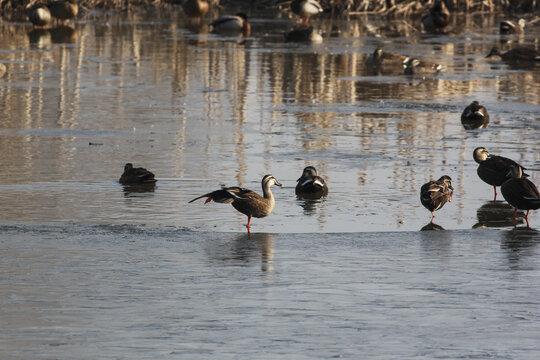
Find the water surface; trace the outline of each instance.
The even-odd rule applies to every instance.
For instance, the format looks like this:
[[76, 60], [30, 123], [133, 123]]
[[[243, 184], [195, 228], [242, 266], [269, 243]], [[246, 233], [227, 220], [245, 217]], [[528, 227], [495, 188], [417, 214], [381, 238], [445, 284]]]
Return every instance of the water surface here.
[[[157, 18], [119, 18], [98, 14], [64, 28], [35, 33], [27, 24], [3, 23], [0, 54], [10, 70], [1, 82], [0, 130], [4, 179], [0, 185], [0, 215], [5, 222], [79, 222], [101, 224], [146, 224], [188, 227], [201, 230], [242, 231], [246, 219], [227, 206], [187, 204], [188, 200], [223, 185], [240, 185], [259, 191], [262, 175], [272, 172], [287, 188], [274, 190], [278, 204], [272, 217], [252, 223], [258, 232], [317, 232], [417, 230], [430, 221], [430, 214], [420, 205], [418, 192], [422, 183], [448, 173], [456, 184], [455, 202], [438, 212], [437, 223], [447, 229], [469, 229], [477, 222], [476, 210], [493, 198], [492, 189], [477, 178], [471, 150], [480, 145], [532, 167], [540, 167], [538, 122], [540, 90], [538, 65], [518, 68], [484, 57], [493, 45], [509, 47], [508, 42], [535, 46], [534, 33], [521, 38], [497, 36], [497, 18], [471, 16], [454, 25], [449, 34], [425, 35], [397, 22], [388, 24], [369, 19], [318, 19], [314, 24], [326, 39], [319, 45], [283, 43], [283, 32], [293, 27], [293, 20], [252, 17], [253, 31], [249, 38], [240, 39], [209, 34], [204, 26], [198, 32], [185, 28], [181, 12]], [[447, 71], [434, 76], [406, 78], [399, 67], [376, 75], [363, 64], [376, 47], [441, 63]], [[295, 199], [293, 188], [304, 167], [313, 164], [327, 180], [331, 190], [326, 200], [314, 204]], [[160, 180], [154, 192], [140, 193], [125, 191], [117, 182], [126, 161], [152, 170]], [[486, 129], [466, 131], [460, 123], [460, 112], [474, 99], [486, 105], [492, 120]], [[539, 223], [538, 214], [531, 215], [532, 224]], [[530, 178], [539, 184], [538, 172]]]
[[[518, 37], [497, 35], [499, 18], [477, 15], [458, 20], [447, 34], [429, 35], [415, 31], [414, 24], [369, 18], [311, 19], [324, 38], [322, 45], [283, 43], [283, 32], [293, 27], [294, 20], [252, 15], [252, 36], [242, 39], [209, 34], [206, 29], [188, 29], [180, 10], [169, 13], [127, 17], [92, 13], [66, 27], [40, 31], [22, 23], [0, 23], [0, 60], [8, 65], [8, 73], [0, 81], [0, 298], [0, 357], [11, 359], [81, 359], [232, 358], [267, 359], [359, 358], [404, 359], [460, 358], [535, 359], [540, 357], [538, 233], [540, 211], [530, 214], [531, 228], [511, 226], [512, 209], [477, 177], [472, 152], [477, 145], [511, 158], [531, 168], [540, 168], [540, 66], [515, 66], [484, 58], [494, 44], [506, 49], [516, 43], [539, 47], [534, 32]], [[260, 179], [269, 172], [286, 186], [274, 189], [277, 205], [270, 217], [252, 220], [252, 236], [245, 233], [246, 218], [228, 205], [187, 202], [224, 184], [260, 190]], [[366, 58], [378, 47], [444, 64], [446, 71], [437, 75], [405, 77], [398, 66], [376, 74], [364, 66]], [[420, 185], [445, 173], [453, 177], [455, 200], [436, 213], [435, 224], [429, 224], [431, 214], [419, 204]], [[314, 165], [329, 184], [329, 196], [316, 202], [299, 199], [293, 194], [297, 179], [306, 165]], [[159, 180], [154, 189], [124, 188], [117, 182], [127, 161], [151, 169]], [[459, 121], [462, 110], [475, 99], [486, 106], [492, 118], [486, 129], [465, 130]], [[531, 181], [540, 184], [540, 173], [531, 170]]]

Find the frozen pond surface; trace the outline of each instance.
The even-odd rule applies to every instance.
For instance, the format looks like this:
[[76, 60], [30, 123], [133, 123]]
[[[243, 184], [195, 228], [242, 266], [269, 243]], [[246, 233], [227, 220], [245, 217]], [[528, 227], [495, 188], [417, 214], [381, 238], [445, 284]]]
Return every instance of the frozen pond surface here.
[[[449, 34], [425, 35], [400, 21], [382, 22], [367, 18], [345, 20], [311, 19], [325, 40], [319, 45], [284, 43], [282, 33], [292, 27], [294, 20], [253, 16], [251, 37], [238, 39], [187, 29], [181, 12], [129, 19], [92, 14], [66, 28], [38, 31], [22, 23], [0, 23], [0, 59], [9, 69], [0, 80], [0, 264], [0, 359], [188, 358], [310, 359], [315, 358], [448, 358], [540, 359], [540, 274], [538, 256], [540, 210], [530, 215], [531, 228], [512, 229], [511, 210], [504, 201], [493, 202], [493, 189], [478, 178], [471, 151], [479, 145], [533, 168], [540, 168], [540, 66], [512, 65], [484, 57], [495, 44], [505, 50], [516, 44], [539, 47], [537, 35], [499, 37], [497, 18], [476, 15], [453, 24]], [[277, 206], [270, 217], [252, 220], [252, 237], [245, 235], [246, 218], [228, 205], [186, 202], [223, 184], [244, 186], [260, 192], [260, 179], [271, 172], [286, 188], [273, 188]], [[441, 63], [447, 69], [438, 75], [406, 77], [398, 66], [375, 74], [364, 63], [376, 47]], [[429, 227], [430, 213], [419, 204], [420, 185], [445, 173], [453, 177], [454, 201], [436, 213], [434, 228], [447, 231], [418, 231]], [[314, 165], [329, 184], [329, 196], [316, 202], [297, 199], [293, 191], [297, 179], [306, 165]], [[151, 169], [159, 180], [152, 191], [134, 191], [117, 183], [127, 161]], [[492, 119], [485, 129], [465, 130], [459, 120], [462, 110], [475, 99], [486, 106]], [[530, 171], [532, 181], [540, 185], [540, 172]]]
[[532, 230], [469, 230], [414, 232], [321, 234], [269, 234], [202, 233], [175, 229], [154, 229], [130, 226], [67, 226], [2, 226], [0, 281], [2, 332], [0, 339], [0, 357], [7, 359], [159, 359], [164, 358], [209, 359], [343, 358], [398, 359], [536, 359], [540, 356], [539, 335], [540, 331], [539, 234]]

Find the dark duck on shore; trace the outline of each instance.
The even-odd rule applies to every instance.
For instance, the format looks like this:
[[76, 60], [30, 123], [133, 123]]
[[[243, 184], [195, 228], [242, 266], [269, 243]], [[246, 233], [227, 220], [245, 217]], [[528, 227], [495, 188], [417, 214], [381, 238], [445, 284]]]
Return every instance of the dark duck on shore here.
[[244, 36], [249, 36], [251, 27], [247, 15], [244, 13], [238, 13], [235, 15], [224, 15], [214, 20], [209, 24], [213, 29], [214, 32], [224, 34], [238, 35], [241, 34]]
[[150, 184], [154, 184], [158, 181], [154, 177], [155, 175], [151, 172], [145, 169], [140, 167], [135, 169], [131, 163], [127, 163], [125, 166], [124, 171], [119, 180], [120, 183], [124, 185], [135, 185]]
[[432, 217], [431, 222], [434, 218], [434, 211], [438, 210], [443, 207], [446, 202], [451, 202], [454, 189], [451, 184], [451, 179], [448, 175], [444, 175], [436, 181], [430, 181], [422, 186], [420, 192], [420, 199], [423, 206], [431, 212]]
[[493, 56], [499, 56], [503, 60], [507, 62], [540, 62], [540, 53], [533, 48], [529, 47], [518, 46], [511, 49], [511, 50], [501, 53], [497, 47], [493, 47], [489, 53], [486, 57], [489, 58]]
[[322, 6], [315, 0], [293, 0], [291, 3], [291, 9], [293, 13], [297, 14], [300, 18], [300, 23], [304, 23], [306, 27], [309, 22], [310, 17], [318, 14], [323, 12]]
[[297, 184], [295, 190], [296, 195], [303, 197], [312, 197], [319, 198], [328, 194], [328, 188], [323, 178], [318, 175], [316, 168], [312, 166], [307, 166], [303, 171], [301, 177], [297, 179]]
[[429, 10], [427, 14], [422, 17], [421, 22], [423, 26], [426, 31], [439, 31], [445, 28], [449, 24], [450, 20], [450, 13], [443, 0], [437, 0], [434, 4]]
[[516, 218], [518, 209], [527, 211], [525, 218], [526, 219], [527, 227], [529, 226], [528, 218], [530, 210], [535, 210], [540, 208], [540, 193], [535, 185], [529, 180], [523, 176], [522, 168], [519, 166], [511, 166], [509, 173], [510, 179], [504, 182], [501, 187], [501, 192], [505, 200], [515, 208], [513, 217], [514, 227], [517, 223]]
[[200, 20], [208, 13], [209, 9], [209, 3], [205, 0], [186, 0], [182, 6], [184, 13], [188, 16], [190, 25], [195, 18], [197, 24], [200, 24]]
[[484, 106], [480, 105], [478, 101], [474, 101], [465, 108], [461, 116], [461, 121], [465, 129], [474, 129], [486, 127], [489, 122], [489, 114]]
[[321, 35], [313, 31], [313, 27], [309, 26], [308, 28], [301, 28], [295, 29], [289, 32], [285, 33], [285, 42], [303, 42], [320, 43], [324, 40]]
[[508, 158], [491, 154], [483, 147], [477, 147], [473, 152], [473, 158], [479, 165], [477, 169], [477, 173], [481, 180], [494, 187], [494, 202], [497, 197], [497, 192], [496, 187], [501, 185], [507, 180], [511, 179], [511, 175], [510, 171], [512, 167], [519, 167], [523, 178], [529, 176], [523, 172], [526, 169], [514, 161]]
[[42, 28], [49, 24], [52, 20], [51, 13], [46, 5], [40, 3], [32, 2], [26, 7], [26, 11], [29, 21], [36, 27]]
[[66, 20], [73, 19], [77, 16], [79, 11], [78, 4], [76, 0], [60, 0], [58, 1], [54, 1], [47, 4], [47, 8], [48, 7], [52, 16], [57, 19], [63, 24], [64, 24]]
[[248, 217], [247, 230], [250, 231], [250, 223], [252, 217], [261, 218], [268, 216], [274, 210], [275, 204], [275, 200], [270, 188], [273, 185], [283, 187], [274, 176], [268, 174], [264, 176], [261, 182], [263, 192], [262, 196], [251, 190], [238, 187], [228, 187], [217, 190], [192, 199], [190, 203], [202, 198], [207, 198], [205, 204], [213, 200], [219, 203], [231, 204], [235, 209]]

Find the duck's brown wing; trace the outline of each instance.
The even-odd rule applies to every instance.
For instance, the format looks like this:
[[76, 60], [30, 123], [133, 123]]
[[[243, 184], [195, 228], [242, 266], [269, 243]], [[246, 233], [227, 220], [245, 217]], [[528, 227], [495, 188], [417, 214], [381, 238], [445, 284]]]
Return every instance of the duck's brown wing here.
[[212, 201], [219, 203], [224, 203], [228, 204], [232, 203], [237, 199], [249, 198], [254, 195], [259, 195], [248, 189], [237, 187], [227, 187], [200, 196], [189, 201], [189, 203], [193, 202], [199, 199], [206, 197], [207, 199], [205, 203]]
[[421, 189], [421, 197], [420, 195], [421, 202], [429, 211], [434, 211], [442, 207], [450, 198], [451, 192], [445, 185], [435, 181], [431, 181], [423, 185]]

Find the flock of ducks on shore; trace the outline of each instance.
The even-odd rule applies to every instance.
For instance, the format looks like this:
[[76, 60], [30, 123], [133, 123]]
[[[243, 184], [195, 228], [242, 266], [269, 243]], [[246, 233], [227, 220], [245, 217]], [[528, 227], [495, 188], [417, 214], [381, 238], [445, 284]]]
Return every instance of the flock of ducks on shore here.
[[[478, 164], [477, 173], [480, 179], [494, 188], [494, 202], [497, 197], [497, 187], [501, 187], [501, 192], [505, 200], [514, 208], [513, 219], [514, 227], [517, 226], [517, 210], [527, 210], [525, 217], [528, 228], [529, 224], [528, 218], [530, 210], [540, 209], [540, 193], [534, 183], [527, 179], [529, 175], [524, 172], [525, 168], [509, 158], [491, 154], [483, 147], [477, 147], [473, 152], [473, 158]], [[230, 204], [238, 211], [248, 217], [247, 231], [250, 232], [251, 217], [262, 218], [271, 214], [275, 207], [275, 200], [271, 189], [273, 185], [284, 187], [273, 175], [268, 174], [263, 177], [261, 184], [263, 194], [262, 196], [251, 190], [235, 186], [222, 188], [199, 196], [189, 201], [191, 203], [202, 198], [206, 198], [205, 204], [213, 201], [219, 203]], [[430, 181], [422, 185], [420, 189], [420, 202], [432, 215], [430, 224], [433, 222], [435, 216], [434, 212], [442, 208], [447, 202], [451, 202], [454, 191], [450, 176], [444, 175], [437, 180]], [[299, 198], [310, 199], [319, 199], [328, 195], [328, 187], [324, 179], [318, 175], [317, 170], [312, 166], [308, 166], [303, 170], [302, 174], [297, 180], [295, 192]], [[122, 185], [154, 185], [157, 181], [151, 172], [143, 168], [134, 168], [132, 164], [128, 163], [119, 181]]]
[[[432, 75], [444, 70], [443, 66], [415, 57], [410, 57], [376, 49], [374, 53], [367, 58], [367, 68], [378, 71], [385, 67], [401, 66], [404, 74], [409, 75], [417, 74], [424, 75]], [[315, 0], [292, 0], [290, 4], [290, 10], [300, 18], [297, 26], [292, 30], [285, 33], [284, 38], [286, 42], [302, 42], [319, 43], [323, 41], [322, 37], [309, 23], [310, 18], [324, 12], [323, 7]], [[60, 0], [44, 3], [39, 0], [35, 0], [27, 6], [28, 19], [37, 27], [45, 27], [55, 19], [63, 25], [65, 21], [76, 17], [79, 12], [79, 8], [76, 0]], [[251, 27], [247, 14], [240, 12], [234, 15], [224, 15], [210, 22], [209, 26], [213, 32], [228, 35], [235, 35], [250, 36]], [[437, 0], [421, 19], [421, 27], [428, 32], [443, 32], [450, 22], [451, 15], [443, 0]], [[517, 46], [505, 52], [501, 52], [495, 46], [486, 57], [498, 56], [504, 61], [508, 62], [521, 63], [540, 62], [540, 53], [533, 48], [522, 46]], [[194, 26], [200, 26], [201, 20], [210, 11], [210, 3], [206, 0], [184, 0], [181, 7], [188, 18], [188, 24]], [[529, 24], [521, 18], [519, 21], [505, 20], [500, 23], [500, 34], [517, 33], [523, 33], [525, 26]]]

